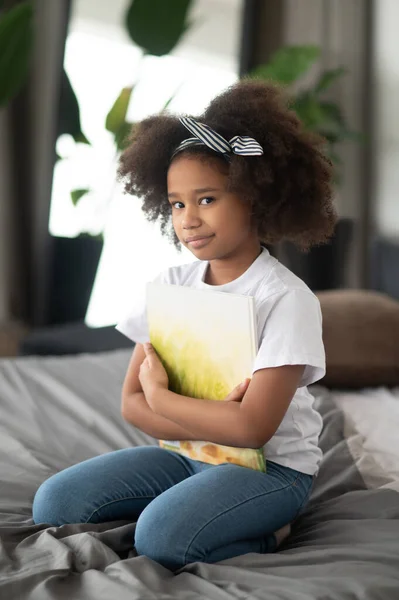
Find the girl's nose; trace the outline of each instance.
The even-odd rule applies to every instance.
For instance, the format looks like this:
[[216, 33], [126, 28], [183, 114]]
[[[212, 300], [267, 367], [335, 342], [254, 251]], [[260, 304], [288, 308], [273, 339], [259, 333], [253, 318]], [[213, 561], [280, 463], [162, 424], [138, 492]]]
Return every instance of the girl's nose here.
[[196, 207], [186, 206], [184, 212], [182, 222], [182, 226], [184, 229], [188, 229], [197, 227], [201, 225], [201, 220], [198, 214]]

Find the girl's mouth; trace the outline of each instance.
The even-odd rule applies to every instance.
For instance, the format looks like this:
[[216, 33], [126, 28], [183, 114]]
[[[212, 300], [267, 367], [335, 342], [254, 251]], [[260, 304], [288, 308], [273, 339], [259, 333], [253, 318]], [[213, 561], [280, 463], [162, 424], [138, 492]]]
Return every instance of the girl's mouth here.
[[190, 247], [197, 248], [201, 248], [207, 245], [213, 239], [214, 235], [210, 235], [212, 236], [207, 236], [201, 237], [197, 236], [192, 238], [187, 238], [186, 242]]

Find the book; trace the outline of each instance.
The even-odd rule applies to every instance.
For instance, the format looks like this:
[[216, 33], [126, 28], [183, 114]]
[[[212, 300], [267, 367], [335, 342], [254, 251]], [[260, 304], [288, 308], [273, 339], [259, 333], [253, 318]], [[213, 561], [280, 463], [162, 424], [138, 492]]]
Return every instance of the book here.
[[[169, 376], [169, 389], [184, 396], [219, 401], [223, 401], [233, 388], [246, 379], [252, 377], [252, 370], [257, 351], [256, 321], [253, 297], [210, 290], [202, 290], [184, 286], [155, 283], [148, 283], [147, 288], [147, 317], [151, 342]], [[159, 445], [193, 459], [212, 464], [231, 463], [265, 472], [266, 464], [263, 449], [239, 448], [221, 445], [206, 441], [189, 441], [159, 440]]]

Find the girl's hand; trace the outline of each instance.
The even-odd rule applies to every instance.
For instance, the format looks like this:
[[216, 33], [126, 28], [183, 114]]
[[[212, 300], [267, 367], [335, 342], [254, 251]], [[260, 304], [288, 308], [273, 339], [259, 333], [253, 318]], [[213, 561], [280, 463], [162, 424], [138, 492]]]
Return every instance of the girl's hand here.
[[140, 366], [139, 379], [145, 396], [148, 403], [151, 405], [151, 398], [157, 389], [168, 389], [169, 382], [167, 373], [154, 349], [150, 343], [143, 344], [146, 357]]
[[241, 383], [237, 386], [228, 394], [224, 400], [225, 401], [241, 402], [248, 388], [249, 384], [251, 380], [248, 378]]

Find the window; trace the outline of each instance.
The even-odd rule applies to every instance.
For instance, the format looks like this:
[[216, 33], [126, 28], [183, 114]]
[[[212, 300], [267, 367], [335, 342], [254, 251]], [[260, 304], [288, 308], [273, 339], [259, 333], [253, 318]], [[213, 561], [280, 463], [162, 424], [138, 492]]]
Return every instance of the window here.
[[[111, 135], [105, 129], [105, 117], [123, 87], [136, 83], [128, 115], [129, 120], [136, 121], [159, 111], [173, 94], [169, 110], [173, 112], [199, 114], [214, 96], [237, 79], [238, 48], [242, 0], [197, 0], [193, 5], [192, 19], [194, 26], [172, 54], [164, 57], [141, 57], [141, 51], [131, 42], [123, 28], [123, 15], [130, 1], [121, 0], [117, 2], [76, 0], [66, 47], [65, 66], [79, 101], [83, 131], [92, 145], [76, 144], [66, 136], [58, 142], [57, 149], [63, 160], [58, 162], [55, 169], [49, 227], [52, 235], [73, 236], [85, 231], [95, 234], [104, 229], [105, 243], [86, 319], [89, 326], [101, 326], [115, 323], [131, 307], [136, 291], [163, 269], [192, 260], [192, 255], [187, 251], [178, 252], [170, 242], [161, 236], [158, 226], [147, 222], [141, 213], [139, 200], [123, 194], [115, 176], [117, 163]], [[74, 208], [70, 196], [71, 190], [87, 188], [91, 190]]]

